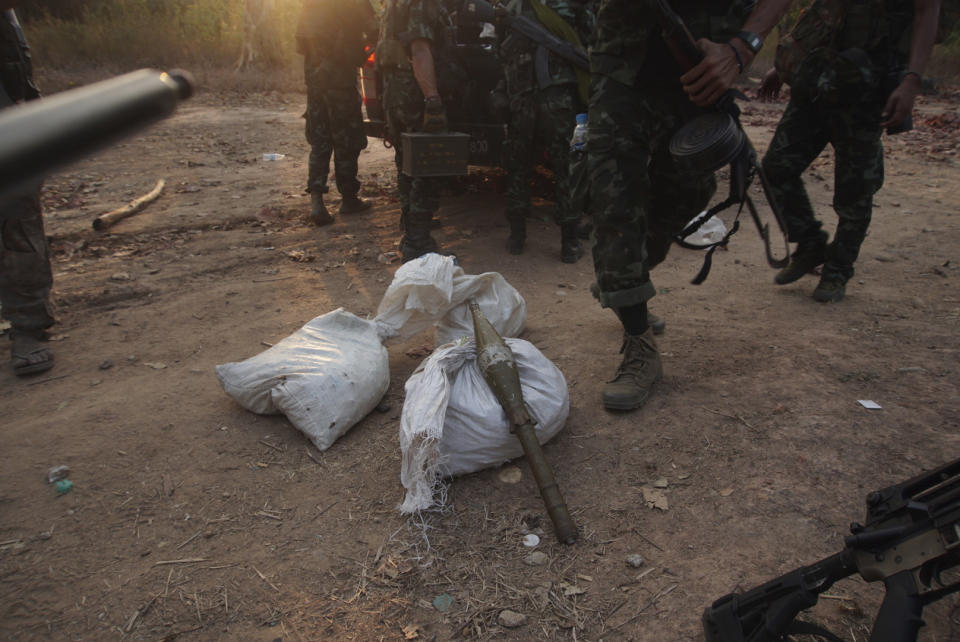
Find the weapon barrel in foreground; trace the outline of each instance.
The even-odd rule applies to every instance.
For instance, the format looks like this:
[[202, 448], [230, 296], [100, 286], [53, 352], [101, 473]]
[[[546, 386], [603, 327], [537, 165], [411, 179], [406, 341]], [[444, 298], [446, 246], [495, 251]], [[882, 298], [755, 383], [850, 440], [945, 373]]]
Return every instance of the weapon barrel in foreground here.
[[0, 115], [0, 196], [14, 190], [30, 181], [39, 179], [60, 166], [85, 156], [102, 147], [172, 114], [180, 100], [188, 98], [193, 93], [193, 84], [188, 74], [176, 71], [168, 73], [145, 69], [6, 109]]
[[484, 315], [476, 302], [471, 300], [469, 305], [474, 321], [478, 365], [483, 376], [505, 411], [513, 433], [518, 437], [538, 486], [558, 539], [565, 544], [575, 543], [577, 533], [549, 464], [546, 460], [534, 429], [534, 422], [524, 405], [517, 367], [513, 353]]

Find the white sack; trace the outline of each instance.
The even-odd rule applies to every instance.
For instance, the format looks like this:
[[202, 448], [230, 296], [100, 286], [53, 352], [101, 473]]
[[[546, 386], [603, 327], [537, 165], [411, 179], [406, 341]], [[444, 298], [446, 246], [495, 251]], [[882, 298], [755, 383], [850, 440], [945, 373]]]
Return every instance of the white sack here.
[[225, 391], [244, 408], [259, 414], [283, 413], [295, 427], [306, 434], [319, 450], [326, 450], [331, 444], [376, 407], [390, 385], [388, 351], [382, 346], [375, 322], [362, 319], [341, 308], [313, 319], [296, 332], [262, 353], [243, 361], [216, 366], [216, 373]]
[[400, 266], [380, 303], [375, 321], [380, 335], [384, 340], [403, 341], [437, 324], [437, 346], [464, 336], [473, 336], [473, 325], [469, 310], [464, 304], [471, 297], [476, 298], [485, 316], [503, 337], [515, 337], [523, 331], [526, 321], [526, 307], [524, 299], [499, 273], [491, 272], [478, 275], [466, 275], [462, 268], [454, 264], [453, 257], [430, 253]]
[[[440, 503], [435, 496], [445, 477], [469, 473], [500, 464], [523, 455], [522, 446], [511, 432], [505, 412], [479, 371], [474, 341], [470, 339], [440, 347], [422, 363], [406, 383], [406, 397], [401, 416], [400, 441], [402, 456], [401, 480], [407, 492], [400, 512], [412, 513]], [[517, 339], [505, 339], [515, 356], [525, 405], [536, 423], [535, 431], [541, 444], [545, 443], [561, 430], [569, 413], [569, 394], [565, 378], [558, 368], [529, 342]]]

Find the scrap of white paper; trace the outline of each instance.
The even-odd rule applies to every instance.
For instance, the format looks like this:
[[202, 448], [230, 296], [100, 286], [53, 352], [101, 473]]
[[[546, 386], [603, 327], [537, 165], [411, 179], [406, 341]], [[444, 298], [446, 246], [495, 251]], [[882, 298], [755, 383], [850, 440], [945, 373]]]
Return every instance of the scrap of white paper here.
[[857, 400], [864, 408], [871, 409], [882, 409], [882, 406], [875, 402], [871, 400]]

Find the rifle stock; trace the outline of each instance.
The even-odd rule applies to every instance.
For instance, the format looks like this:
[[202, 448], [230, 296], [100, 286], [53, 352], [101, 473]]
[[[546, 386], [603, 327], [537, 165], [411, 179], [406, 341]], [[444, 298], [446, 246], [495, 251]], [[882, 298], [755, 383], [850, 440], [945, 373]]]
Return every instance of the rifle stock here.
[[800, 568], [748, 591], [724, 596], [705, 609], [702, 620], [707, 642], [772, 642], [789, 633], [799, 612], [815, 605], [819, 596], [837, 581], [858, 573], [866, 582], [884, 581], [886, 594], [874, 624], [869, 642], [915, 642], [921, 624], [923, 606], [960, 590], [960, 583], [945, 585], [940, 583], [940, 572], [960, 565], [960, 463], [959, 459], [902, 483], [868, 494], [867, 525], [853, 524], [842, 551], [813, 565]]

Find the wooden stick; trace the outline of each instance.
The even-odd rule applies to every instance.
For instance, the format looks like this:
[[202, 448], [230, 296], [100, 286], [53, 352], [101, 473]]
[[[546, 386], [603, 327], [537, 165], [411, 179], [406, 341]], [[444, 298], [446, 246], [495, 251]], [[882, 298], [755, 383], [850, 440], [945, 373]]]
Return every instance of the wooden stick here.
[[165, 179], [160, 179], [152, 191], [132, 201], [124, 206], [101, 215], [94, 219], [93, 224], [93, 228], [97, 230], [102, 230], [111, 226], [121, 220], [137, 213], [159, 197], [165, 185]]
[[177, 564], [188, 564], [201, 562], [208, 561], [208, 558], [185, 558], [187, 559], [167, 560], [155, 562], [154, 566], [168, 565]]

